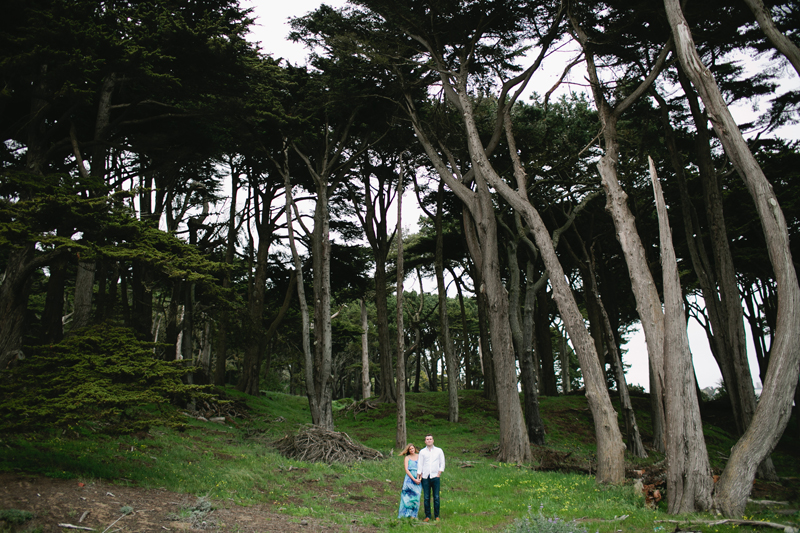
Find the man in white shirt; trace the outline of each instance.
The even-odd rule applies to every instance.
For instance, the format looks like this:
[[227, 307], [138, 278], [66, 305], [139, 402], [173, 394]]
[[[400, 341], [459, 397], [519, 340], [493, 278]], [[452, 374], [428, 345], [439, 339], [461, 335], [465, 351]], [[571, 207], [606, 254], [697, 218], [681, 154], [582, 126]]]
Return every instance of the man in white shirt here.
[[439, 448], [434, 446], [434, 440], [432, 435], [428, 434], [425, 439], [426, 447], [419, 452], [418, 469], [418, 476], [421, 478], [422, 490], [424, 497], [425, 522], [429, 522], [431, 518], [431, 508], [430, 504], [431, 492], [433, 493], [434, 519], [439, 522], [440, 500], [440, 477], [445, 468], [445, 460], [443, 451]]

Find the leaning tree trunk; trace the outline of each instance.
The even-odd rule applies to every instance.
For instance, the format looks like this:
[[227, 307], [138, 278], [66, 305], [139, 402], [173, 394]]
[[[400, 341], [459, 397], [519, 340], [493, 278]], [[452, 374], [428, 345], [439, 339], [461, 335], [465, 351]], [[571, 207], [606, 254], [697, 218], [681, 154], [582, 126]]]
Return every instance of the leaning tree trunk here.
[[710, 509], [712, 484], [711, 472], [703, 434], [691, 356], [686, 328], [686, 323], [676, 258], [672, 244], [672, 237], [663, 196], [654, 165], [651, 158], [649, 163], [658, 216], [664, 291], [665, 340], [664, 355], [664, 391], [665, 399], [667, 448], [667, 488], [668, 512], [672, 514], [688, 513]]
[[[530, 460], [531, 456], [530, 444], [524, 422], [517, 386], [516, 365], [508, 318], [508, 300], [500, 275], [497, 239], [497, 230], [492, 196], [482, 168], [474, 171], [475, 191], [471, 190], [453, 176], [453, 170], [443, 161], [426, 136], [416, 115], [412, 113], [412, 121], [416, 134], [429, 158], [435, 166], [440, 178], [458, 195], [469, 211], [465, 216], [465, 226], [469, 224], [468, 217], [474, 219], [474, 228], [467, 227], [465, 232], [469, 237], [471, 254], [476, 261], [480, 261], [482, 273], [477, 285], [485, 297], [492, 347], [498, 408], [500, 416], [500, 449], [497, 459], [506, 462], [518, 462]], [[476, 161], [474, 146], [478, 146], [482, 155], [483, 149], [471, 116], [466, 113], [464, 122], [472, 122], [468, 132], [471, 160]], [[462, 89], [459, 99], [464, 99], [465, 82], [461, 79]], [[474, 255], [475, 243], [479, 248], [479, 253]]]
[[595, 350], [555, 250], [551, 236], [538, 212], [528, 200], [523, 178], [517, 178], [522, 189], [515, 191], [495, 172], [484, 151], [472, 112], [471, 103], [464, 95], [460, 95], [465, 125], [467, 130], [470, 155], [476, 169], [475, 176], [484, 176], [488, 182], [514, 209], [520, 213], [533, 233], [535, 242], [539, 249], [545, 266], [550, 276], [554, 297], [580, 359], [586, 387], [586, 397], [593, 415], [597, 444], [598, 464], [597, 479], [599, 483], [621, 483], [624, 479], [624, 445], [614, 409], [607, 391], [604, 373]]
[[623, 366], [616, 339], [608, 314], [601, 298], [593, 266], [593, 258], [587, 258], [587, 267], [589, 275], [591, 297], [595, 300], [602, 325], [607, 347], [610, 353], [620, 400], [620, 406], [622, 410], [626, 428], [627, 444], [628, 451], [636, 457], [643, 458], [647, 457], [635, 417], [635, 412], [631, 402]]
[[578, 22], [573, 20], [573, 28], [578, 36], [586, 55], [587, 71], [601, 124], [604, 143], [604, 153], [597, 165], [607, 200], [606, 209], [613, 218], [617, 238], [623, 250], [642, 327], [645, 335], [651, 376], [650, 389], [653, 406], [653, 443], [656, 450], [664, 452], [664, 408], [662, 404], [664, 320], [660, 298], [646, 259], [645, 250], [637, 230], [634, 217], [627, 204], [627, 195], [619, 184], [617, 175], [618, 153], [617, 122], [622, 113], [636, 101], [652, 83], [665, 63], [670, 44], [662, 49], [658, 59], [646, 78], [633, 92], [613, 108], [606, 99], [604, 88], [597, 73], [590, 41]]
[[529, 226], [533, 229], [536, 242], [550, 276], [554, 297], [579, 358], [586, 389], [586, 397], [593, 415], [597, 445], [598, 467], [596, 480], [600, 483], [618, 484], [624, 480], [624, 452], [625, 448], [615, 412], [606, 387], [605, 375], [599, 361], [592, 339], [587, 330], [551, 241], [550, 235], [539, 215], [530, 203], [524, 202], [520, 196], [516, 196], [500, 189], [498, 180], [492, 183], [498, 188], [506, 199], [512, 198], [512, 206], [522, 212]]
[[312, 421], [315, 425], [320, 416], [319, 396], [317, 392], [314, 368], [315, 363], [310, 341], [310, 325], [309, 312], [305, 293], [304, 278], [302, 270], [302, 263], [295, 242], [292, 219], [294, 206], [291, 185], [288, 173], [284, 173], [284, 180], [286, 191], [286, 203], [287, 231], [295, 269], [299, 304], [301, 313], [302, 330], [301, 328], [305, 373], [306, 389], [310, 410], [312, 414]]
[[665, 0], [665, 6], [682, 67], [700, 94], [711, 121], [729, 158], [744, 181], [755, 203], [765, 236], [769, 256], [775, 273], [778, 295], [777, 323], [771, 351], [770, 363], [760, 400], [751, 424], [734, 448], [716, 488], [715, 504], [725, 516], [741, 516], [758, 466], [773, 450], [784, 430], [791, 414], [792, 393], [797, 385], [800, 368], [800, 336], [796, 335], [800, 327], [800, 289], [789, 246], [789, 236], [785, 218], [772, 188], [749, 149], [720, 92], [712, 75], [699, 58], [687, 23], [677, 0]]
[[[756, 408], [756, 399], [747, 355], [742, 301], [739, 293], [733, 261], [728, 242], [721, 191], [713, 162], [711, 158], [710, 136], [706, 126], [707, 118], [700, 108], [696, 94], [689, 81], [679, 67], [679, 79], [689, 102], [696, 128], [696, 146], [700, 176], [702, 180], [708, 224], [714, 259], [713, 265], [709, 258], [702, 240], [699, 221], [690, 198], [684, 172], [684, 165], [676, 143], [665, 100], [658, 93], [654, 94], [662, 111], [662, 120], [665, 132], [665, 142], [670, 154], [680, 192], [685, 236], [691, 260], [701, 288], [711, 328], [708, 334], [713, 354], [720, 368], [730, 399], [739, 437], [749, 425]], [[759, 467], [758, 476], [764, 479], [778, 480], [774, 466], [769, 456]]]

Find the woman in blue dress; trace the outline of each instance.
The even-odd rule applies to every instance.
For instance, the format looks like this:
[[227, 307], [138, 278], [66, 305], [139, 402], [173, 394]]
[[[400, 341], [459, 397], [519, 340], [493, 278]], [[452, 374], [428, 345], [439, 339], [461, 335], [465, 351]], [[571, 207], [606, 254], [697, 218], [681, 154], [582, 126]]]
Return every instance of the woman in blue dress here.
[[404, 465], [406, 474], [404, 478], [404, 482], [402, 487], [398, 518], [416, 518], [418, 514], [421, 491], [421, 479], [417, 476], [418, 451], [414, 445], [409, 443], [401, 453], [400, 455], [405, 455]]

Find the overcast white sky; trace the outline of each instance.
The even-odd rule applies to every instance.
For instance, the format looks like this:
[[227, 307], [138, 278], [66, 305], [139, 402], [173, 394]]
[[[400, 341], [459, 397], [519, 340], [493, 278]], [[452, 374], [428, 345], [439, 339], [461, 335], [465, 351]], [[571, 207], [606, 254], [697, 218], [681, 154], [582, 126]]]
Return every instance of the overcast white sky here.
[[[254, 8], [254, 15], [257, 19], [252, 35], [254, 41], [259, 41], [264, 51], [271, 54], [276, 58], [281, 57], [294, 64], [304, 63], [308, 52], [302, 45], [290, 42], [286, 38], [291, 30], [288, 24], [288, 18], [302, 16], [315, 9], [322, 3], [318, 0], [292, 0], [288, 1], [268, 0], [243, 0], [243, 6]], [[693, 319], [689, 324], [688, 331], [698, 382], [701, 388], [717, 386], [721, 380], [721, 373], [710, 351], [704, 331]], [[627, 374], [629, 384], [637, 384], [649, 389], [646, 348], [643, 333], [634, 334], [626, 347], [628, 351], [624, 361], [631, 366]], [[559, 77], [560, 68], [549, 72], [544, 72], [538, 77], [540, 81], [536, 89], [540, 94], [546, 92]], [[734, 113], [739, 121], [751, 119], [752, 111], [747, 104], [736, 108]], [[795, 126], [781, 132], [781, 136], [800, 137], [800, 129]], [[404, 228], [415, 227], [417, 215], [406, 216], [404, 208]], [[754, 355], [750, 353], [751, 365], [757, 389], [761, 388], [757, 379], [757, 366]], [[345, 6], [345, 0], [329, 0], [323, 3], [336, 7]], [[796, 77], [790, 76], [784, 88], [800, 85]], [[404, 198], [404, 207], [415, 204], [416, 200], [408, 196]], [[582, 83], [583, 75], [573, 75], [572, 80], [577, 84]], [[564, 62], [571, 58], [570, 52], [564, 52]], [[573, 90], [579, 90], [579, 85], [572, 85]], [[409, 279], [406, 286], [408, 291], [411, 280]], [[547, 65], [556, 63], [544, 61]]]

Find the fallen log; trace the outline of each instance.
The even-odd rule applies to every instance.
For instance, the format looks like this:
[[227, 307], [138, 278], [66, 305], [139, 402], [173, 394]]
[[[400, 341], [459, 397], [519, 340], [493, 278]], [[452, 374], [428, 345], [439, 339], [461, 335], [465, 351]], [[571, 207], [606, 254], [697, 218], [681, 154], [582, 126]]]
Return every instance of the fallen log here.
[[798, 533], [798, 528], [789, 525], [776, 523], [772, 522], [752, 520], [726, 519], [720, 520], [657, 520], [653, 522], [661, 523], [690, 524], [701, 524], [710, 526], [714, 526], [726, 524], [737, 525], [743, 525], [755, 527], [768, 527], [782, 530], [786, 533]]

